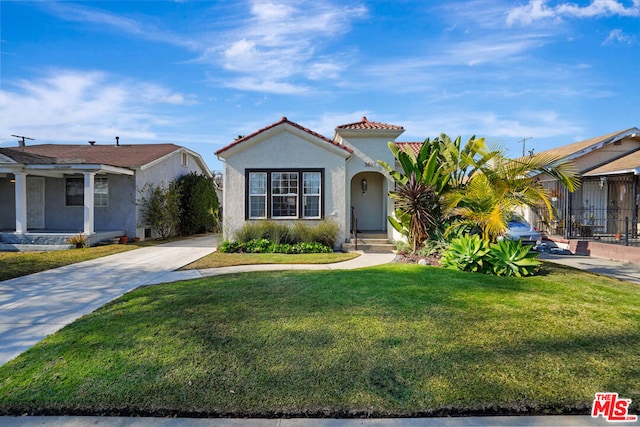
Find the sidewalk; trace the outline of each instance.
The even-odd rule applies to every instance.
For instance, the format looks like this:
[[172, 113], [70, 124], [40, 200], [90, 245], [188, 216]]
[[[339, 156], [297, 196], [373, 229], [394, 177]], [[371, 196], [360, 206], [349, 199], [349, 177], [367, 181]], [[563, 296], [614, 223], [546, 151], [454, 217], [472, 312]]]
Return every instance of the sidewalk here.
[[621, 280], [640, 284], [640, 265], [610, 259], [586, 256], [574, 255], [559, 255], [547, 253], [541, 253], [539, 259], [555, 263], [606, 276], [612, 277]]

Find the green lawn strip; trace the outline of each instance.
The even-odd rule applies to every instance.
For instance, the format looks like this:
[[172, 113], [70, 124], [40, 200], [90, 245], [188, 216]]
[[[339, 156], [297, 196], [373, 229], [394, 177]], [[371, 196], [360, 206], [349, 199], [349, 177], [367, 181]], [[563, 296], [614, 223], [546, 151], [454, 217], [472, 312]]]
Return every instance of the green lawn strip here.
[[358, 257], [359, 253], [329, 253], [307, 254], [254, 253], [226, 253], [214, 252], [182, 268], [183, 270], [196, 269], [217, 268], [222, 267], [242, 265], [269, 264], [325, 264], [346, 261]]
[[86, 248], [44, 252], [0, 252], [0, 281], [35, 273], [71, 264], [89, 260], [139, 248], [137, 245], [128, 244], [126, 245], [109, 245]]
[[632, 414], [640, 410], [640, 286], [546, 264], [543, 275], [529, 278], [500, 278], [413, 265], [391, 264], [359, 270], [251, 273], [157, 285], [134, 291], [64, 328], [24, 354], [0, 368], [0, 414], [102, 414], [280, 416], [414, 416], [423, 415], [588, 413], [596, 392], [611, 391], [633, 400]]

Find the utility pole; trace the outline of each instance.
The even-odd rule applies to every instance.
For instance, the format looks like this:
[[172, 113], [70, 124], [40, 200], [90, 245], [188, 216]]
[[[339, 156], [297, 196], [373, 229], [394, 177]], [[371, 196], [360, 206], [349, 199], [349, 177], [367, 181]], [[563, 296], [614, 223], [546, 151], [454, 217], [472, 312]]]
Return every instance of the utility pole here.
[[525, 149], [526, 145], [526, 141], [533, 138], [534, 137], [523, 137], [523, 139], [517, 142], [522, 143], [522, 157], [526, 156], [525, 155], [526, 150]]
[[18, 135], [10, 135], [17, 138], [21, 138], [22, 139], [18, 141], [20, 147], [25, 147], [26, 145], [25, 139], [26, 140], [31, 140], [33, 141], [35, 139], [24, 136]]

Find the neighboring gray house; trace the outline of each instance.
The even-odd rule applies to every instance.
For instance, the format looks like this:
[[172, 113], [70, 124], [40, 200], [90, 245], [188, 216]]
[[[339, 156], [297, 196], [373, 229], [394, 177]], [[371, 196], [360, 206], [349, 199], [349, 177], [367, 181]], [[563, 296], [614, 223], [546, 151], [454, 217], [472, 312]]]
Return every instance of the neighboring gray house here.
[[0, 148], [0, 243], [37, 243], [38, 239], [50, 242], [59, 237], [81, 233], [89, 237], [92, 244], [109, 237], [125, 234], [143, 239], [153, 237], [150, 230], [141, 225], [142, 219], [136, 201], [139, 191], [146, 183], [167, 184], [177, 178], [190, 172], [200, 173], [212, 177], [211, 173], [200, 155], [188, 149], [173, 144], [101, 145], [92, 143], [85, 145], [47, 144]]
[[404, 132], [404, 127], [369, 121], [365, 116], [361, 121], [336, 127], [333, 140], [282, 117], [281, 120], [242, 138], [217, 151], [216, 155], [224, 162], [223, 226], [225, 239], [232, 238], [234, 232], [246, 222], [268, 219], [288, 223], [296, 221], [315, 222], [324, 219], [333, 219], [340, 225], [339, 244], [348, 240], [356, 216], [358, 231], [381, 235], [390, 240], [395, 240], [394, 230], [388, 226], [387, 216], [393, 211], [393, 204], [387, 193], [394, 188], [394, 182], [376, 161], [382, 160], [392, 165], [396, 162], [387, 145]]

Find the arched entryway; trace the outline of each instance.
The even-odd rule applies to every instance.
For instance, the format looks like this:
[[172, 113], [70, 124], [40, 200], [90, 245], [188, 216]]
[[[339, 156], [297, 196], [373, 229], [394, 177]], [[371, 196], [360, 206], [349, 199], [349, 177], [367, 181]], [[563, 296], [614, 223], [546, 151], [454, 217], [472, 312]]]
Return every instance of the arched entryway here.
[[[386, 179], [382, 174], [375, 172], [362, 172], [355, 175], [351, 181], [351, 205], [354, 209], [358, 220], [358, 232], [375, 231], [385, 231], [387, 222], [386, 203], [387, 196], [386, 191]], [[352, 223], [351, 229], [353, 229]]]

